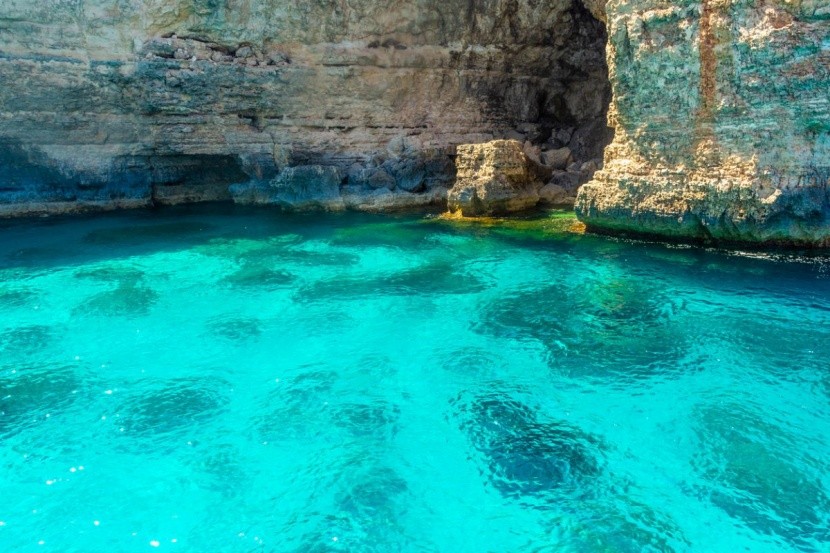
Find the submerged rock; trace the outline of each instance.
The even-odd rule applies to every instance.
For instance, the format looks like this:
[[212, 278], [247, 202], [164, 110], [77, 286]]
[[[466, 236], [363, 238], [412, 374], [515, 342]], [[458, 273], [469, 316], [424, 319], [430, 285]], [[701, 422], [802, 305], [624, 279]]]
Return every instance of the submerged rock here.
[[455, 184], [448, 194], [448, 205], [451, 212], [460, 212], [465, 216], [475, 216], [496, 215], [524, 210], [534, 207], [539, 201], [538, 189], [542, 186], [530, 169], [529, 161], [523, 149], [523, 145], [516, 140], [498, 140], [486, 143], [458, 146], [456, 162], [457, 179]]
[[827, 522], [830, 511], [830, 499], [821, 482], [825, 465], [823, 460], [795, 454], [798, 448], [793, 448], [794, 435], [780, 426], [767, 421], [762, 408], [753, 409], [751, 405], [721, 403], [702, 407], [695, 412], [699, 445], [694, 462], [695, 468], [706, 483], [702, 490], [713, 504], [758, 533], [779, 535], [801, 550], [814, 550], [816, 544], [827, 543], [830, 538]]
[[467, 435], [472, 444], [484, 457], [487, 477], [491, 484], [505, 496], [518, 499], [581, 496], [591, 491], [590, 480], [601, 473], [603, 459], [598, 440], [570, 424], [559, 421], [541, 421], [535, 409], [504, 393], [496, 392], [468, 399], [462, 394], [453, 402], [461, 428]]
[[27, 365], [18, 362], [11, 366], [0, 367], [0, 439], [23, 431], [44, 421], [52, 414], [60, 413], [77, 399], [76, 393], [83, 388], [83, 381], [78, 375], [74, 367], [57, 364]]

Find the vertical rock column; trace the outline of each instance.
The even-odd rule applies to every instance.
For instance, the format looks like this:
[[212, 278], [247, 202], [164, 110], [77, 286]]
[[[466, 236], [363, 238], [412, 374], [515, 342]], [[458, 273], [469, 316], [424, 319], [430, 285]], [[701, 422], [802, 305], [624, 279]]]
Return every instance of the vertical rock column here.
[[830, 95], [830, 3], [824, 0], [794, 3], [777, 0], [755, 3], [733, 0], [685, 0], [677, 1], [613, 0], [605, 6], [609, 37], [608, 62], [614, 96], [608, 118], [616, 130], [614, 141], [606, 150], [604, 168], [580, 190], [576, 206], [577, 214], [590, 229], [608, 232], [625, 232], [715, 241], [773, 244], [827, 245], [830, 241]]

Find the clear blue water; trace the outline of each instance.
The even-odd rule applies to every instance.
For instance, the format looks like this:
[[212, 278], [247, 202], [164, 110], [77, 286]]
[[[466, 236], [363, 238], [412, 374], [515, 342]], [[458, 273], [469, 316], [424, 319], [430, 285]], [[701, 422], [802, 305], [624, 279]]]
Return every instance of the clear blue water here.
[[573, 235], [567, 215], [501, 225], [455, 224], [416, 216], [308, 215], [205, 207], [187, 209], [1, 223], [0, 251], [0, 552], [182, 551], [203, 552], [420, 551], [453, 552], [830, 551], [830, 264], [825, 260], [737, 254]]

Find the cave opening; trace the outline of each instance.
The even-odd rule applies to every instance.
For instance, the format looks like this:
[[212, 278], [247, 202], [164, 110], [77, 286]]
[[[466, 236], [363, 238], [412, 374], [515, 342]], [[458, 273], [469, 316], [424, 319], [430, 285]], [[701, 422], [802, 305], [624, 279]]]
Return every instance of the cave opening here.
[[592, 178], [595, 171], [602, 168], [604, 151], [614, 138], [614, 129], [608, 126], [607, 117], [612, 97], [612, 90], [606, 57], [607, 35], [606, 23], [594, 15], [598, 10], [589, 10], [584, 2], [591, 0], [573, 0], [539, 43], [529, 46], [546, 52], [544, 63], [522, 67], [523, 74], [516, 76], [511, 87], [499, 98], [494, 98], [502, 108], [510, 110], [512, 128], [503, 136], [524, 142], [526, 154], [553, 170], [553, 181], [575, 194], [578, 187]]
[[569, 147], [576, 162], [587, 162], [593, 160], [601, 161], [604, 149], [613, 140], [613, 129], [607, 126], [607, 116], [612, 94], [606, 57], [607, 32], [605, 23], [594, 16], [580, 0], [575, 0], [569, 13], [571, 24], [565, 46], [552, 68], [546, 93], [541, 96], [542, 104], [539, 111], [539, 120], [542, 138], [552, 147]]

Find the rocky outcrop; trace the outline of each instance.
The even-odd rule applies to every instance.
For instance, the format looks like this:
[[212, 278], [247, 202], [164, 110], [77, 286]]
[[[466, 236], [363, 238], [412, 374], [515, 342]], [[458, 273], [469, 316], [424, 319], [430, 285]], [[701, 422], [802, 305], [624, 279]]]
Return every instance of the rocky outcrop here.
[[616, 130], [613, 144], [606, 150], [604, 167], [578, 192], [577, 215], [593, 230], [647, 234], [722, 242], [777, 244], [830, 245], [830, 74], [830, 4], [824, 1], [717, 2], [713, 0], [679, 0], [672, 3], [620, 0], [606, 4], [609, 37], [608, 58], [614, 93], [609, 119]]
[[[384, 209], [442, 203], [455, 177], [453, 158], [456, 145], [511, 137], [543, 151], [569, 147], [578, 162], [596, 157], [609, 138], [604, 116], [610, 94], [604, 57], [605, 29], [579, 1], [491, 0], [402, 0], [394, 2], [367, 0], [285, 2], [277, 0], [132, 0], [38, 1], [0, 0], [0, 214], [14, 214], [213, 200], [270, 203], [292, 208]], [[324, 182], [311, 187], [307, 176], [319, 173]]]
[[531, 168], [531, 161], [527, 157], [520, 142], [513, 140], [499, 140], [486, 143], [459, 146], [456, 161], [457, 179], [455, 184], [448, 194], [448, 207], [451, 212], [459, 212], [464, 216], [484, 216], [497, 215], [526, 210], [535, 206], [540, 200], [538, 191], [541, 184]]

